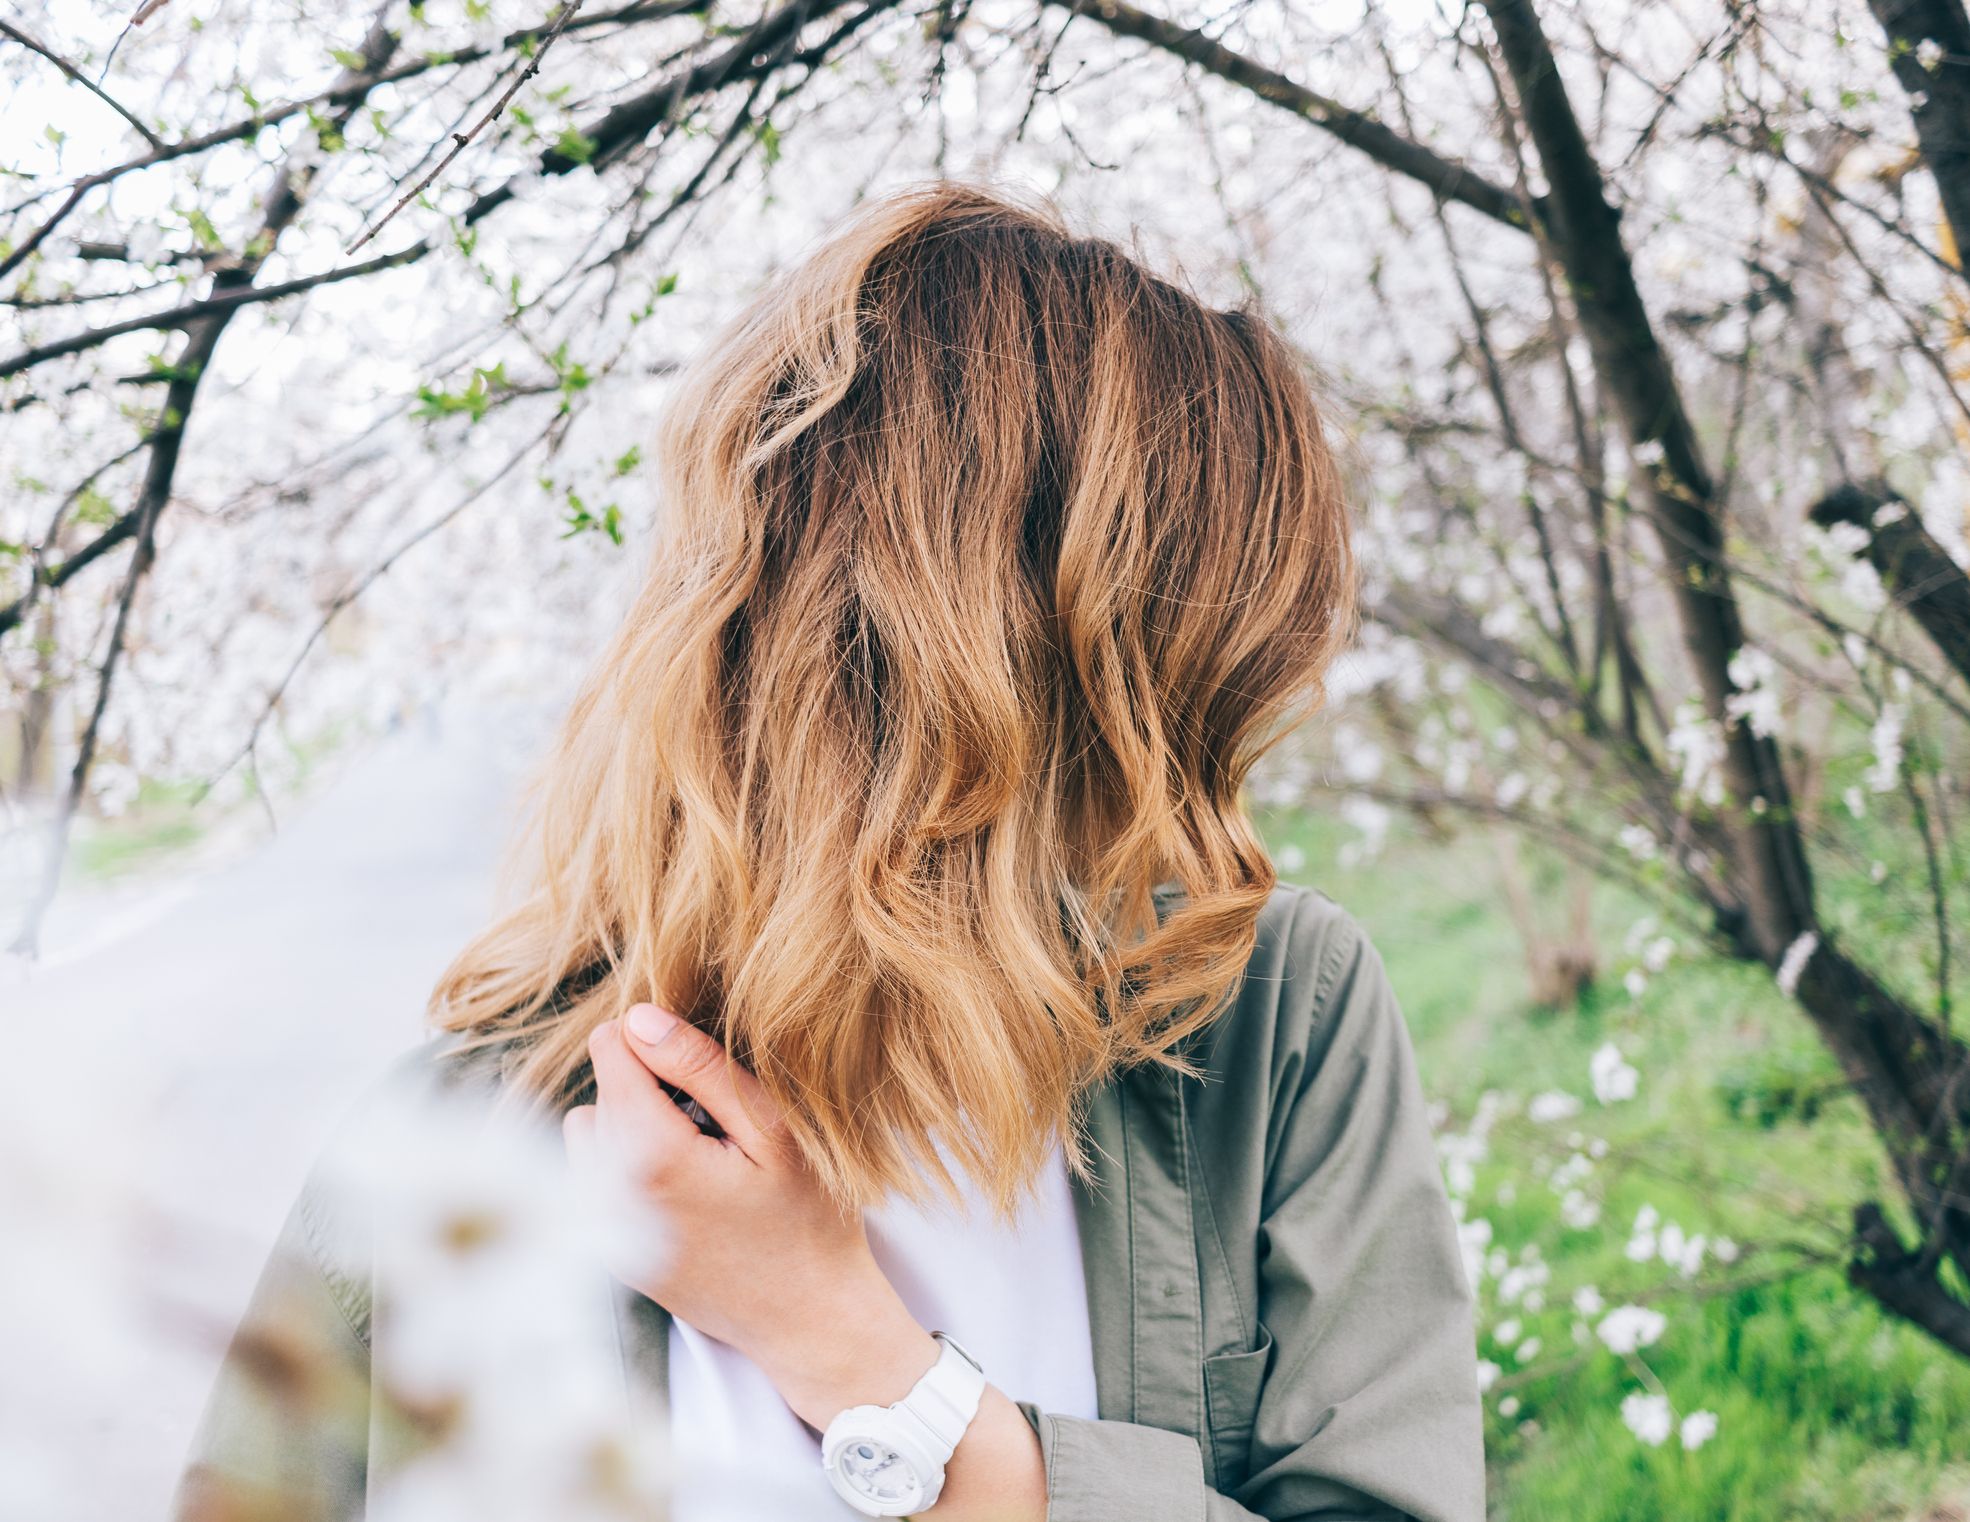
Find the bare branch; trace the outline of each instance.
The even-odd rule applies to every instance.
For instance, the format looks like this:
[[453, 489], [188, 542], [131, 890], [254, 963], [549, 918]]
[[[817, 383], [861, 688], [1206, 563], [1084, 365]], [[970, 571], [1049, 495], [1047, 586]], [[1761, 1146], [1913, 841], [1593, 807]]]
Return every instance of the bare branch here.
[[497, 118], [514, 96], [538, 71], [548, 51], [580, 8], [582, 0], [562, 0], [550, 24], [542, 34], [529, 63], [474, 125], [464, 133], [455, 133], [448, 151], [378, 219], [360, 234], [344, 251], [351, 254], [372, 239], [378, 231], [421, 194], [465, 148]]
[[1116, 34], [1138, 40], [1188, 61], [1270, 103], [1308, 121], [1399, 174], [1423, 184], [1448, 201], [1456, 201], [1523, 232], [1528, 227], [1520, 197], [1474, 170], [1399, 134], [1367, 114], [1348, 107], [1222, 45], [1203, 32], [1155, 17], [1121, 0], [1045, 0], [1049, 4], [1083, 15]]
[[14, 24], [0, 17], [0, 35], [11, 39], [49, 61], [73, 82], [80, 85], [124, 119], [154, 150], [164, 147], [162, 141], [130, 111], [82, 73], [67, 59]]
[[1839, 523], [1855, 525], [1867, 534], [1865, 553], [1898, 604], [1926, 631], [1940, 652], [1966, 681], [1970, 681], [1970, 580], [1913, 509], [1883, 482], [1843, 484], [1812, 507], [1811, 520], [1824, 526]]

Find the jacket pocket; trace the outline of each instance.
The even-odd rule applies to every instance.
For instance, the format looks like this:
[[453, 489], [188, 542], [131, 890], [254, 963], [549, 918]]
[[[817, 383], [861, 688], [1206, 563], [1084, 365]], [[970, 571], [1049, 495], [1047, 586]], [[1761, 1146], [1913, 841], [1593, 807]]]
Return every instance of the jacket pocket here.
[[1257, 1327], [1258, 1345], [1252, 1349], [1217, 1354], [1203, 1360], [1206, 1411], [1214, 1473], [1211, 1482], [1214, 1489], [1227, 1492], [1243, 1482], [1249, 1471], [1251, 1434], [1273, 1347], [1271, 1333], [1261, 1324]]

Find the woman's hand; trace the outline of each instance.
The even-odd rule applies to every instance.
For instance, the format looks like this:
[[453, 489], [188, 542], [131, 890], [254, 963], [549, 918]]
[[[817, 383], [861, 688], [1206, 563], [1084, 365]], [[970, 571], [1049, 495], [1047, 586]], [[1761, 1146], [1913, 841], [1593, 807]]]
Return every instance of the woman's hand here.
[[[664, 1216], [668, 1248], [661, 1262], [611, 1263], [611, 1272], [686, 1323], [739, 1349], [764, 1371], [795, 1413], [818, 1432], [848, 1405], [893, 1403], [906, 1395], [940, 1354], [935, 1339], [911, 1316], [873, 1258], [859, 1212], [842, 1212], [803, 1164], [760, 1085], [710, 1037], [651, 1004], [640, 1004], [593, 1032], [588, 1046], [597, 1080], [598, 1103], [569, 1110], [563, 1132], [573, 1165], [618, 1169]], [[1039, 1522], [1047, 1513], [1046, 1476], [1038, 1439], [1015, 1402], [990, 1385], [949, 1462], [943, 1491], [931, 1511], [943, 1522]], [[724, 1138], [707, 1137], [659, 1085], [659, 1078], [694, 1098], [726, 1132]]]
[[[859, 1212], [844, 1212], [829, 1199], [799, 1157], [759, 1083], [710, 1036], [647, 1002], [596, 1028], [588, 1044], [597, 1082], [597, 1104], [572, 1108], [564, 1118], [564, 1137], [574, 1166], [615, 1168], [662, 1213], [669, 1245], [662, 1262], [610, 1263], [616, 1276], [695, 1328], [742, 1351], [766, 1373], [801, 1418], [819, 1430], [845, 1405], [899, 1400], [938, 1357], [938, 1345], [908, 1312], [872, 1257]], [[725, 1132], [724, 1138], [707, 1137], [659, 1085], [660, 1078], [696, 1099]]]

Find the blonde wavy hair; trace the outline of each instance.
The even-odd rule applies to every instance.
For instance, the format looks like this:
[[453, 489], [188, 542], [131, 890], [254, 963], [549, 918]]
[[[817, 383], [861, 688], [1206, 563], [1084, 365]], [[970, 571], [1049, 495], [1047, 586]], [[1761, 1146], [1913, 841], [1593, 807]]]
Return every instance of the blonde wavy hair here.
[[646, 998], [701, 1024], [757, 1075], [819, 1179], [845, 1207], [956, 1191], [940, 1145], [1000, 1212], [1012, 1212], [1056, 1144], [1085, 1173], [1084, 1104], [1092, 1088], [1128, 1064], [1189, 1068], [1183, 1047], [1236, 992], [1275, 873], [1240, 796], [1252, 762], [1322, 701], [1324, 672], [1353, 629], [1355, 580], [1342, 482], [1304, 362], [1254, 311], [1212, 309], [1107, 241], [1072, 236], [1051, 208], [949, 183], [876, 198], [754, 302], [678, 383], [656, 441], [665, 519], [644, 586], [577, 696], [529, 790], [528, 824], [508, 861], [525, 890], [445, 971], [430, 1000], [436, 1023], [498, 1053], [506, 1090], [560, 1108], [587, 1092], [590, 1029]]

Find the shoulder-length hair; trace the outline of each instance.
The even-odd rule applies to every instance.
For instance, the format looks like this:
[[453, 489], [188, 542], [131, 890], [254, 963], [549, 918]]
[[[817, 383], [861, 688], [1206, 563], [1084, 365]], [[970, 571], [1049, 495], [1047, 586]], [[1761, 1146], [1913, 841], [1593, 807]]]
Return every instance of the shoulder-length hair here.
[[1001, 1211], [1012, 1211], [1056, 1144], [1083, 1171], [1081, 1121], [1090, 1089], [1131, 1063], [1187, 1067], [1179, 1043], [1219, 1014], [1240, 980], [1275, 873], [1240, 796], [1251, 763], [1323, 699], [1323, 675], [1353, 627], [1355, 581], [1343, 487], [1304, 362], [1252, 309], [1213, 310], [1109, 241], [1073, 236], [1051, 209], [948, 183], [877, 198], [733, 322], [678, 384], [658, 433], [664, 529], [633, 607], [587, 678], [529, 787], [529, 826], [516, 845], [525, 893], [446, 969], [430, 1001], [438, 1025], [502, 1048], [507, 1088], [541, 1105], [565, 1105], [590, 1082], [584, 1042], [593, 1027], [646, 998], [701, 1024], [757, 1075], [820, 1180], [844, 1206], [953, 1190], [940, 1147]]

